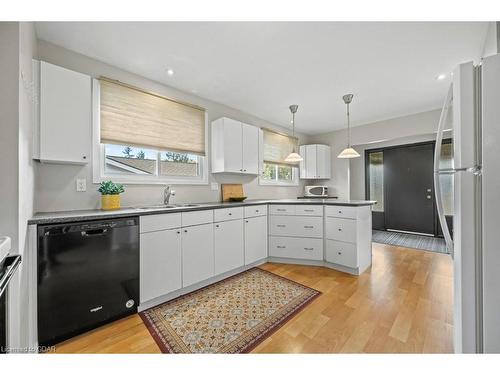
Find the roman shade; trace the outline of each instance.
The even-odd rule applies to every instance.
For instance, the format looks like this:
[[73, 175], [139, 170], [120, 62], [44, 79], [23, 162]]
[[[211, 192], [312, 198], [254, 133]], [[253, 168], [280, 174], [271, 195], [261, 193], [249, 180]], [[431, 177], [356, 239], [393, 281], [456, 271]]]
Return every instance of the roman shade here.
[[263, 129], [263, 159], [264, 163], [282, 165], [292, 166], [296, 167], [297, 165], [295, 163], [291, 163], [285, 162], [285, 158], [294, 150], [294, 146], [297, 146], [298, 139], [290, 136], [286, 135], [267, 129]]
[[195, 106], [182, 103], [117, 82], [101, 78], [100, 83], [100, 143], [107, 143], [181, 152], [201, 155], [205, 156], [205, 110]]

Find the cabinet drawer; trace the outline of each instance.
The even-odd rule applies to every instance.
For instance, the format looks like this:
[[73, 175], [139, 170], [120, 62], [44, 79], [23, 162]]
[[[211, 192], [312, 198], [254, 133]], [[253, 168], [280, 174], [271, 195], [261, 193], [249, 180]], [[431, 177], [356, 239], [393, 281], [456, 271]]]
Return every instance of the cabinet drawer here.
[[295, 215], [295, 206], [293, 205], [270, 205], [269, 207], [269, 211], [271, 215]]
[[325, 215], [329, 217], [348, 218], [353, 219], [357, 218], [357, 207], [349, 206], [325, 206]]
[[296, 215], [311, 216], [323, 216], [323, 206], [321, 205], [296, 205], [295, 212]]
[[213, 223], [213, 210], [204, 210], [200, 211], [182, 212], [182, 226], [189, 226], [209, 223]]
[[323, 221], [321, 217], [290, 216], [270, 216], [269, 220], [269, 229], [271, 235], [282, 236], [307, 237], [315, 237], [319, 238], [323, 237]]
[[358, 266], [357, 262], [357, 258], [356, 245], [352, 243], [349, 243], [331, 240], [326, 240], [326, 245], [325, 258], [327, 262], [343, 265], [348, 267], [355, 268]]
[[325, 224], [326, 238], [336, 240], [347, 242], [356, 243], [356, 220], [350, 219], [335, 218], [331, 217], [326, 217]]
[[172, 213], [170, 214], [144, 215], [140, 217], [140, 233], [144, 233], [151, 232], [168, 229], [177, 228], [181, 226], [181, 213]]
[[232, 208], [218, 209], [214, 210], [214, 221], [217, 222], [231, 220], [238, 219], [242, 219], [243, 217], [243, 207], [236, 207]]
[[244, 217], [246, 218], [259, 216], [263, 216], [267, 215], [268, 207], [267, 205], [259, 205], [255, 206], [248, 206], [244, 207]]
[[269, 239], [269, 255], [271, 256], [285, 258], [303, 259], [316, 260], [323, 260], [323, 239], [303, 238], [282, 237], [272, 236]]

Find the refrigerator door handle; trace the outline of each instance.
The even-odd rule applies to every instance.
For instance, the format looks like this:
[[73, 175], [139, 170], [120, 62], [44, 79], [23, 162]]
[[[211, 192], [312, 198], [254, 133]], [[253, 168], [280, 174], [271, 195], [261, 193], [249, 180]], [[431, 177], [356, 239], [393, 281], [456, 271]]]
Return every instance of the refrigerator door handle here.
[[474, 174], [475, 175], [481, 175], [482, 170], [481, 166], [474, 166], [474, 167], [454, 168], [438, 169], [433, 172], [436, 174], [454, 174], [458, 172], [469, 172]]
[[[440, 117], [437, 131], [434, 158], [434, 189], [436, 201], [436, 206], [439, 220], [443, 233], [448, 251], [453, 258], [453, 243], [444, 213], [440, 181], [440, 174], [439, 163], [441, 152], [444, 128], [446, 121], [453, 99], [453, 86], [450, 85], [443, 107]], [[455, 170], [451, 169], [447, 169], [445, 173], [455, 173]]]

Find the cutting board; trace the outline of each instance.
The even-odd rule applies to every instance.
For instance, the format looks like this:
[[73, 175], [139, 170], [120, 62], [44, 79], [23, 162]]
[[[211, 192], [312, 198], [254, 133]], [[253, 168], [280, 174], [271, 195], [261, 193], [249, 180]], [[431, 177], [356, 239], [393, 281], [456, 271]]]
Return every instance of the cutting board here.
[[222, 195], [222, 202], [229, 201], [230, 196], [231, 197], [240, 197], [244, 196], [243, 188], [243, 184], [223, 184], [221, 185]]

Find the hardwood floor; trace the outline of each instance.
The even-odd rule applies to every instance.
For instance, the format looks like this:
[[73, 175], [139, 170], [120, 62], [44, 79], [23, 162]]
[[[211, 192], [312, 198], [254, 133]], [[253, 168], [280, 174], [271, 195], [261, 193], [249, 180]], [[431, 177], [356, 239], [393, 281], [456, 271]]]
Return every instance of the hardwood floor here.
[[[373, 243], [373, 265], [370, 269], [358, 277], [320, 267], [266, 263], [262, 268], [319, 290], [324, 293], [252, 351], [256, 353], [453, 353], [452, 288], [452, 258], [447, 255]], [[159, 349], [138, 315], [134, 315], [59, 344], [56, 348], [56, 353], [160, 353]]]

